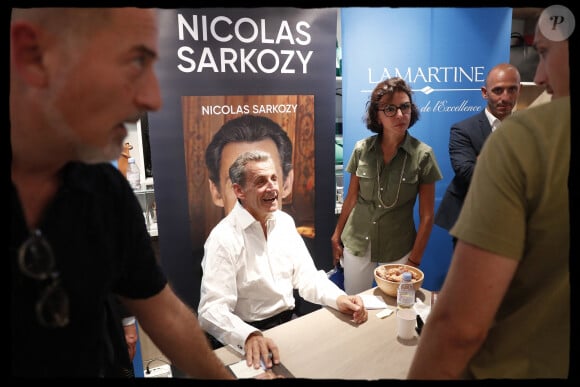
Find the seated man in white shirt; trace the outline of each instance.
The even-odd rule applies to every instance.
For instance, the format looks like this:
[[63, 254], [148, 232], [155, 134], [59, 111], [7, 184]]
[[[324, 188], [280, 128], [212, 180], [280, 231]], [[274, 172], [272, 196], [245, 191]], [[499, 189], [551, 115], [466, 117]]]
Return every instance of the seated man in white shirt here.
[[233, 209], [211, 232], [205, 244], [202, 265], [203, 273], [198, 318], [203, 329], [225, 345], [230, 345], [244, 353], [248, 364], [258, 369], [261, 357], [267, 367], [281, 363], [278, 348], [271, 338], [265, 337], [260, 330], [290, 320], [295, 303], [293, 292], [297, 288], [301, 297], [313, 303], [327, 306], [352, 315], [354, 323], [359, 324], [367, 321], [368, 315], [360, 295], [349, 296], [329, 279], [324, 271], [318, 270], [290, 215], [280, 210], [279, 193], [279, 180], [271, 155], [262, 151], [253, 151], [240, 154], [228, 171], [237, 200]]

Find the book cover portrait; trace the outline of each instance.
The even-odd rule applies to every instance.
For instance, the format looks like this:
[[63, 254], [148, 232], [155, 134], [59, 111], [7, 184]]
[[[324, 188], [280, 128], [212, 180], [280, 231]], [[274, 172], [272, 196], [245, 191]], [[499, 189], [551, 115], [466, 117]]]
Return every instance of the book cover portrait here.
[[288, 212], [294, 219], [298, 230], [304, 238], [314, 238], [315, 159], [314, 138], [314, 95], [244, 95], [240, 96], [182, 96], [184, 148], [191, 238], [194, 250], [200, 251], [212, 228], [232, 209], [236, 199], [227, 174], [229, 167], [236, 157], [247, 150], [263, 150], [271, 154], [275, 161], [277, 171], [280, 176], [280, 196], [284, 211]]

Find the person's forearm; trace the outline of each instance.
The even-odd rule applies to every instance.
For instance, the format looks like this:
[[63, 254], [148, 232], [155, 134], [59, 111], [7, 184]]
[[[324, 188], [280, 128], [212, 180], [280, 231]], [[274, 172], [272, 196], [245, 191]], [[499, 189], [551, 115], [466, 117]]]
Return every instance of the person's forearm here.
[[464, 377], [464, 372], [468, 362], [479, 347], [481, 342], [480, 340], [469, 340], [452, 327], [453, 324], [440, 318], [432, 312], [423, 328], [417, 349], [407, 376], [408, 379], [459, 379]]
[[[177, 367], [178, 369], [182, 370], [188, 375], [194, 378], [213, 379], [235, 379], [226, 369], [224, 365], [210, 347], [203, 331], [195, 323], [191, 324], [193, 329], [187, 332], [178, 333], [174, 333], [177, 341], [172, 347], [177, 350], [169, 351], [171, 360]], [[194, 351], [187, 350], [187, 347], [194, 348]], [[183, 340], [186, 336], [187, 340]]]
[[333, 236], [336, 236], [339, 240], [349, 215], [354, 205], [352, 203], [345, 201], [341, 209], [341, 214], [339, 215]]
[[160, 293], [146, 300], [140, 301], [133, 301], [131, 305], [140, 325], [163, 354], [179, 369], [192, 378], [209, 379], [235, 379], [211, 348], [204, 332], [201, 328], [195, 315], [167, 286]]
[[417, 265], [420, 264], [425, 250], [432, 230], [434, 220], [432, 216], [420, 218], [420, 221], [417, 233], [411, 252], [408, 259]]
[[338, 242], [340, 242], [341, 236], [346, 223], [350, 214], [356, 203], [356, 197], [347, 196], [341, 208], [341, 213], [338, 218], [334, 233], [331, 238], [336, 238]]
[[154, 332], [150, 333], [151, 337], [158, 346], [162, 353], [166, 355], [176, 367], [191, 377], [205, 379], [234, 379], [232, 375], [227, 371], [224, 365], [215, 354], [209, 345], [208, 341], [204, 333], [199, 326], [194, 315], [188, 316], [188, 323], [184, 324], [178, 319], [173, 320], [176, 324], [165, 325], [166, 332]]

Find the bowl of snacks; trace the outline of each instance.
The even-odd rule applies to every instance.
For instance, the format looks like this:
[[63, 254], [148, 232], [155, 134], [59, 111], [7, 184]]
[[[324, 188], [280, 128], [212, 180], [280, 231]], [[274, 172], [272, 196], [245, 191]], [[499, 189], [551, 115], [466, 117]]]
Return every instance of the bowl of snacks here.
[[416, 291], [420, 289], [423, 283], [424, 277], [424, 273], [419, 269], [410, 265], [400, 264], [384, 264], [375, 268], [374, 273], [375, 281], [380, 289], [386, 294], [396, 298], [398, 287], [402, 279], [403, 272], [407, 271], [411, 273], [412, 277], [412, 282]]

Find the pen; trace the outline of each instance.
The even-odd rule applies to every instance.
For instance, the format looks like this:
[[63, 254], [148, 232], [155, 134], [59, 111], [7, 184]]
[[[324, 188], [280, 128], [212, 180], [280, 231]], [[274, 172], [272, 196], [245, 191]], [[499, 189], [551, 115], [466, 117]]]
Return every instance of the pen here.
[[[267, 370], [268, 368], [265, 364], [263, 360], [260, 357], [260, 361], [261, 367], [262, 369]], [[268, 359], [270, 359], [271, 360], [273, 356], [272, 352], [269, 352], [268, 355]]]
[[418, 335], [420, 335], [423, 327], [424, 323], [420, 315], [418, 313], [416, 317], [417, 325], [415, 329]]

